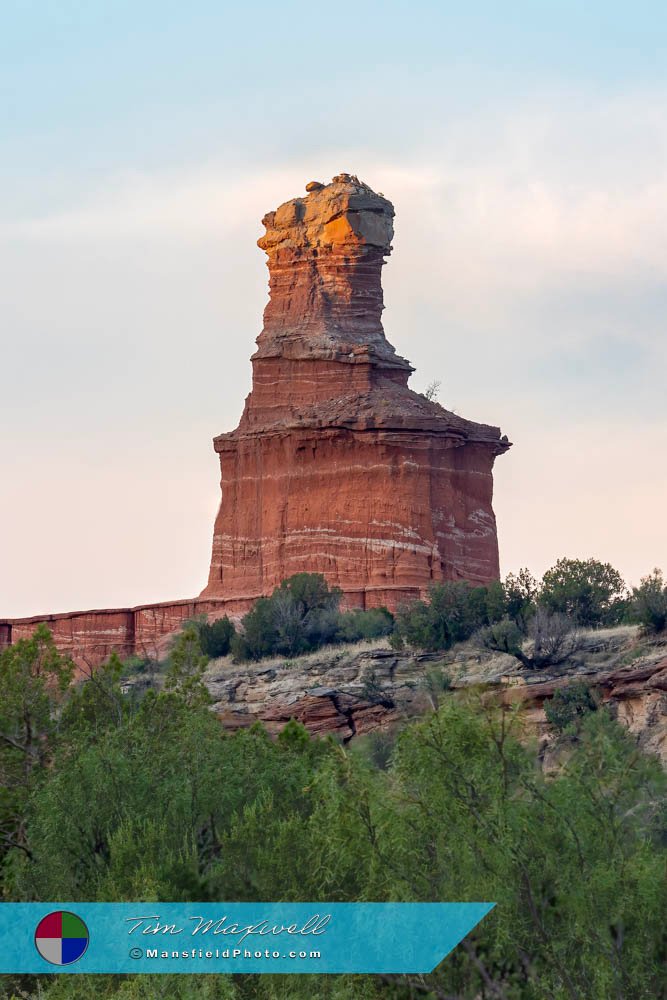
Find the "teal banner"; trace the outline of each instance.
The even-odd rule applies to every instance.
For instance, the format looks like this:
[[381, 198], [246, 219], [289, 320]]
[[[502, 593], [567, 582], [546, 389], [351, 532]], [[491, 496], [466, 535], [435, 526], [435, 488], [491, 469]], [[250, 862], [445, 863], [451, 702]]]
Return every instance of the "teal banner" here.
[[188, 903], [0, 903], [0, 973], [390, 973], [428, 973], [492, 910], [493, 903]]

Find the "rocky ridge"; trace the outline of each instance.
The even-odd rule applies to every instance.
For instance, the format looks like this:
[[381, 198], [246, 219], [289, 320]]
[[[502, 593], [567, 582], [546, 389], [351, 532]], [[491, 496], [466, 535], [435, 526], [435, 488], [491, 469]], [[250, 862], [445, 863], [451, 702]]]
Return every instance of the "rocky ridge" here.
[[576, 681], [585, 681], [637, 738], [643, 749], [660, 755], [667, 765], [667, 641], [639, 641], [634, 626], [585, 633], [580, 650], [565, 664], [549, 671], [525, 672], [513, 657], [482, 653], [466, 643], [447, 654], [418, 654], [394, 651], [385, 643], [330, 648], [292, 661], [278, 659], [252, 664], [234, 664], [228, 659], [211, 662], [206, 677], [216, 713], [225, 727], [234, 730], [260, 720], [272, 734], [280, 731], [292, 717], [303, 723], [313, 735], [333, 734], [345, 741], [419, 715], [433, 708], [449, 687], [454, 691], [488, 692], [506, 706], [521, 704], [529, 724], [547, 747], [551, 738], [544, 714], [544, 702], [558, 690]]

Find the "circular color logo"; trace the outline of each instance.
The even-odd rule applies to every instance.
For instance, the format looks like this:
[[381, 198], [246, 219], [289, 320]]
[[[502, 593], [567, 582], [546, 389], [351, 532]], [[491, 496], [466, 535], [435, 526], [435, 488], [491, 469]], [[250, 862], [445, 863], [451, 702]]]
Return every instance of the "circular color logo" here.
[[66, 911], [54, 911], [43, 918], [39, 923], [35, 932], [35, 945], [40, 955], [51, 964], [62, 966], [72, 964], [78, 961], [86, 952], [89, 942], [89, 933], [86, 925], [83, 920], [73, 913]]

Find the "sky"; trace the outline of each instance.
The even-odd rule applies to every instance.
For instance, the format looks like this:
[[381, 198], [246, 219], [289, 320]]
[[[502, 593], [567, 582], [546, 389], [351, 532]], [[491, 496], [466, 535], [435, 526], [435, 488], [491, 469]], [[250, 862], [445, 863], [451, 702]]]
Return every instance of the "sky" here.
[[5, 0], [0, 7], [0, 340], [1, 346], [0, 617], [130, 605], [195, 596], [206, 582], [220, 474], [210, 439], [236, 426], [251, 382], [250, 363], [268, 290], [264, 256], [256, 246], [265, 212], [342, 171], [354, 173], [392, 200], [396, 210], [394, 251], [384, 271], [386, 335], [415, 368], [413, 389], [440, 380], [440, 402], [468, 418], [499, 425], [515, 445], [495, 466], [495, 502], [503, 574], [527, 565], [538, 577], [561, 556], [609, 560], [632, 585], [658, 565], [667, 571], [667, 337], [667, 7], [661, 2], [456, 2], [420, 0], [337, 5], [199, 0]]

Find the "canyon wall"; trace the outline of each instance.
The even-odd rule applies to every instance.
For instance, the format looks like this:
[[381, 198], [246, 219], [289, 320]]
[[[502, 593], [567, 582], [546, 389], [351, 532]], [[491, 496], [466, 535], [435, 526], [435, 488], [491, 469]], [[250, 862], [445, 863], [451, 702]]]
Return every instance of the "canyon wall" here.
[[252, 602], [192, 599], [144, 605], [122, 609], [102, 609], [79, 612], [59, 613], [3, 620], [0, 624], [0, 649], [30, 636], [39, 624], [45, 624], [53, 634], [57, 648], [72, 658], [81, 670], [103, 663], [113, 651], [122, 657], [134, 655], [156, 659], [165, 653], [165, 642], [185, 620], [200, 615], [205, 615], [212, 620], [227, 614], [244, 614], [250, 607]]

